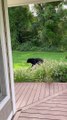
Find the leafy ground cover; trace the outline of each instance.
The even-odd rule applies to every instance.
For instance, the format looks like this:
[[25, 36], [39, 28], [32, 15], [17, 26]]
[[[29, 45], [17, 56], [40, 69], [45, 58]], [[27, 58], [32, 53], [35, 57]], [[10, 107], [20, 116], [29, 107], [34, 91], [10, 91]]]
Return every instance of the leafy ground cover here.
[[36, 65], [36, 66], [25, 69], [19, 69], [14, 71], [14, 75], [16, 83], [17, 82], [67, 82], [67, 63], [60, 62], [54, 61], [45, 61], [44, 63], [40, 65]]

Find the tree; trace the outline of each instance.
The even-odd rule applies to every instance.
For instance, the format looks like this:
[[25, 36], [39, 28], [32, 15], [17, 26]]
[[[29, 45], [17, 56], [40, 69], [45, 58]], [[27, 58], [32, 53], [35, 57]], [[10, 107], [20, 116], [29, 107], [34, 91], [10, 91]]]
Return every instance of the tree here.
[[19, 7], [9, 8], [10, 27], [11, 29], [12, 45], [12, 46], [15, 50], [18, 44], [22, 47], [22, 43], [24, 47], [26, 50], [27, 46], [31, 46], [27, 48], [29, 49], [27, 50], [31, 50], [28, 48], [35, 47], [33, 48], [39, 47], [39, 49], [43, 49], [44, 50], [46, 49], [53, 50], [51, 49], [56, 50], [67, 50], [67, 9], [63, 9], [63, 5], [67, 3], [61, 2], [49, 2], [51, 3], [42, 4], [38, 4], [34, 5], [34, 9], [36, 10], [36, 14], [37, 14], [35, 17], [29, 9], [29, 6], [23, 6]]
[[29, 10], [29, 8], [30, 7], [26, 6], [21, 7], [23, 6], [19, 7], [9, 8], [9, 12], [10, 24], [11, 32], [12, 40], [13, 42], [11, 43], [18, 43], [16, 42], [22, 43], [26, 41], [27, 39], [31, 37], [31, 27], [33, 19], [33, 15], [32, 14]]
[[66, 21], [67, 23], [67, 12], [66, 12], [67, 10], [64, 10], [63, 8], [63, 4], [65, 3], [61, 2], [50, 2], [52, 3], [41, 4], [35, 5], [35, 7], [37, 12], [37, 16], [39, 25], [39, 36], [41, 43], [48, 47], [56, 47], [56, 48], [60, 46], [62, 42], [61, 42], [64, 35], [64, 30], [67, 34], [66, 30], [67, 31], [64, 26], [67, 26]]

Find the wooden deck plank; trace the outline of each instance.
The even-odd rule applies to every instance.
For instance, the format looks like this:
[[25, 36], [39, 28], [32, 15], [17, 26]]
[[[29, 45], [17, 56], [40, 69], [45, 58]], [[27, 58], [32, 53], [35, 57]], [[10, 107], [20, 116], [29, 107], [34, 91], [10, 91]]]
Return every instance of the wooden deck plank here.
[[67, 83], [66, 83], [64, 84], [63, 85], [63, 89], [67, 89]]
[[[22, 118], [22, 117], [19, 117], [19, 119], [18, 120], [52, 120], [52, 119], [40, 119], [40, 118], [38, 119], [38, 118]], [[55, 119], [55, 120], [58, 120], [58, 119]], [[54, 120], [54, 119], [53, 119]]]
[[25, 89], [27, 84], [21, 84], [21, 86], [16, 96], [16, 102], [18, 102], [19, 98], [23, 96], [22, 95]]
[[28, 90], [30, 86], [30, 84], [27, 84], [27, 86], [24, 91], [22, 95], [19, 99], [19, 102], [18, 100], [16, 107], [17, 105], [17, 110], [21, 105], [22, 103], [23, 105], [23, 100], [25, 96], [26, 95]]
[[46, 83], [20, 83], [22, 84], [17, 84], [15, 85], [16, 95], [16, 102], [17, 100], [16, 105], [19, 110], [21, 107], [21, 111], [15, 115], [17, 116], [12, 120], [67, 120], [67, 82], [66, 84], [64, 83], [48, 83], [50, 84]]
[[41, 92], [40, 93], [39, 100], [43, 99], [46, 91], [45, 88], [45, 83], [42, 83]]
[[18, 85], [16, 82], [15, 92], [15, 96], [18, 90], [18, 88], [19, 90], [22, 84], [18, 83]]
[[50, 95], [53, 95], [54, 93], [54, 82], [50, 87]]
[[37, 84], [34, 84], [34, 86], [30, 97], [27, 103], [27, 105], [31, 104], [33, 101], [35, 94], [37, 90]]
[[47, 119], [43, 118], [45, 119], [41, 118], [43, 119], [37, 118], [23, 118], [21, 117], [17, 120], [60, 120], [58, 119], [51, 119], [49, 118], [50, 119], [45, 118]]
[[[52, 84], [48, 84], [48, 83], [35, 83], [37, 87], [33, 87], [32, 91], [31, 91], [32, 93], [30, 94], [29, 100], [27, 101], [27, 105], [31, 104], [37, 101], [37, 100], [40, 100], [43, 99], [44, 97], [46, 98], [47, 97], [50, 95], [51, 96], [53, 94], [57, 93], [59, 91], [64, 89], [62, 89], [64, 87], [65, 84], [63, 84], [61, 85], [61, 83], [58, 85], [58, 83], [52, 83]], [[26, 90], [23, 89], [24, 88], [24, 84], [22, 83], [17, 85], [19, 85], [19, 88], [20, 88], [20, 86], [21, 86], [20, 93], [17, 94], [16, 96], [17, 108], [19, 108], [19, 105], [21, 105], [21, 100], [23, 105], [23, 98], [25, 95], [24, 93], [26, 93], [26, 92], [25, 92]], [[29, 84], [31, 85], [31, 83], [25, 83], [26, 84], [25, 89], [27, 89], [27, 88]], [[59, 85], [62, 87], [61, 89], [59, 89]], [[29, 90], [27, 90], [27, 94]], [[67, 86], [67, 83], [66, 86]], [[45, 85], [45, 88], [44, 85]], [[22, 84], [22, 86], [21, 85]], [[35, 88], [37, 88], [35, 89]], [[22, 86], [23, 86], [23, 87]], [[35, 91], [36, 90], [36, 91]], [[24, 92], [24, 93], [23, 93]], [[21, 107], [21, 106], [20, 107]]]
[[41, 89], [41, 83], [39, 83], [37, 89], [37, 91], [34, 98], [33, 102], [39, 101], [38, 100], [40, 95]]
[[21, 111], [17, 112], [13, 119], [14, 120], [18, 120], [18, 119], [20, 115]]
[[53, 89], [55, 94], [56, 93], [59, 91], [59, 87], [58, 83], [54, 83]]
[[44, 106], [36, 106], [31, 109], [38, 110], [46, 110], [44, 111], [48, 110], [49, 112], [49, 110], [54, 111], [52, 110], [59, 111], [66, 111], [67, 113], [67, 107], [61, 106], [57, 106], [57, 104], [53, 105], [51, 103], [51, 107], [48, 103], [47, 107], [44, 103]]
[[62, 83], [59, 83], [58, 85], [59, 89], [58, 87], [59, 91], [60, 91], [64, 90], [63, 89]]
[[46, 119], [54, 119], [54, 120], [58, 119], [63, 120], [67, 120], [67, 115], [56, 115], [56, 113], [55, 111], [55, 115], [51, 114], [46, 113], [48, 114], [44, 113], [45, 114], [39, 114], [35, 113], [37, 114], [33, 113], [34, 114], [26, 113], [21, 113], [20, 117], [23, 117], [21, 118], [25, 117], [26, 119], [26, 116], [29, 120], [29, 118], [33, 118], [34, 119], [35, 118], [44, 119], [48, 118]]
[[[21, 114], [25, 113], [32, 114], [40, 114], [47, 115], [45, 114], [56, 115], [61, 115], [59, 116], [63, 115], [61, 116], [67, 116], [67, 111], [63, 111], [59, 110], [55, 109], [57, 110], [53, 109], [48, 108], [50, 109], [31, 109], [31, 108], [27, 110], [22, 112]], [[54, 113], [54, 111], [55, 111], [55, 112]]]
[[45, 95], [44, 97], [48, 97], [49, 95], [49, 85], [51, 84], [48, 83], [44, 83], [46, 84], [45, 87], [46, 85], [45, 90], [46, 90]]
[[41, 104], [38, 106], [33, 108], [45, 108], [48, 107], [46, 108], [52, 107], [50, 108], [55, 107], [63, 108], [67, 109], [67, 106], [63, 104], [56, 104], [48, 103], [44, 103], [46, 104]]
[[54, 102], [52, 103], [54, 104], [58, 104], [67, 105], [67, 101], [61, 101], [61, 104], [60, 101], [56, 101], [52, 100], [52, 101], [47, 102], [50, 103]]
[[34, 84], [31, 84], [29, 87], [28, 91], [22, 102], [23, 102], [21, 105], [22, 108], [24, 106], [27, 105], [28, 100], [30, 96], [32, 89], [33, 91]]

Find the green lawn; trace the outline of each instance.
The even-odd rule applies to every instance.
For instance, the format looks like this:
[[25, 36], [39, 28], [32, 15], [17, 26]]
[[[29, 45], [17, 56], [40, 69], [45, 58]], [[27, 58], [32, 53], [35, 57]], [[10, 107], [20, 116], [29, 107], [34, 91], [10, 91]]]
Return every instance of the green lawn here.
[[35, 58], [38, 57], [49, 60], [55, 60], [60, 61], [67, 62], [67, 59], [65, 59], [65, 56], [67, 56], [67, 52], [25, 52], [13, 51], [13, 61], [14, 69], [25, 68], [29, 68], [27, 67], [32, 66], [30, 64], [26, 63], [27, 59], [33, 57]]

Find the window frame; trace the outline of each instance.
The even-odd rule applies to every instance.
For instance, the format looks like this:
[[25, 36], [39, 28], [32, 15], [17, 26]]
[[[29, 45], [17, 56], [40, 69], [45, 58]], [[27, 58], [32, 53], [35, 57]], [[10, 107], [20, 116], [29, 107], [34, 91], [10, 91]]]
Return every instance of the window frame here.
[[2, 97], [2, 93], [0, 93], [0, 99]]
[[[0, 90], [0, 99], [2, 96], [2, 94]], [[1, 90], [1, 86], [0, 84], [0, 88]], [[1, 81], [0, 83], [1, 85]]]
[[8, 67], [8, 63], [7, 56], [8, 58], [7, 53], [6, 40], [5, 32], [4, 19], [5, 15], [4, 17], [2, 5], [3, 4], [2, 0], [0, 0], [0, 40], [1, 44], [0, 42], [2, 50], [3, 64], [4, 70], [4, 74], [5, 82], [4, 80], [5, 86], [4, 90], [6, 87], [6, 94], [3, 99], [3, 100], [0, 101], [0, 110], [5, 106], [10, 98], [10, 94], [9, 83], [9, 78]]

